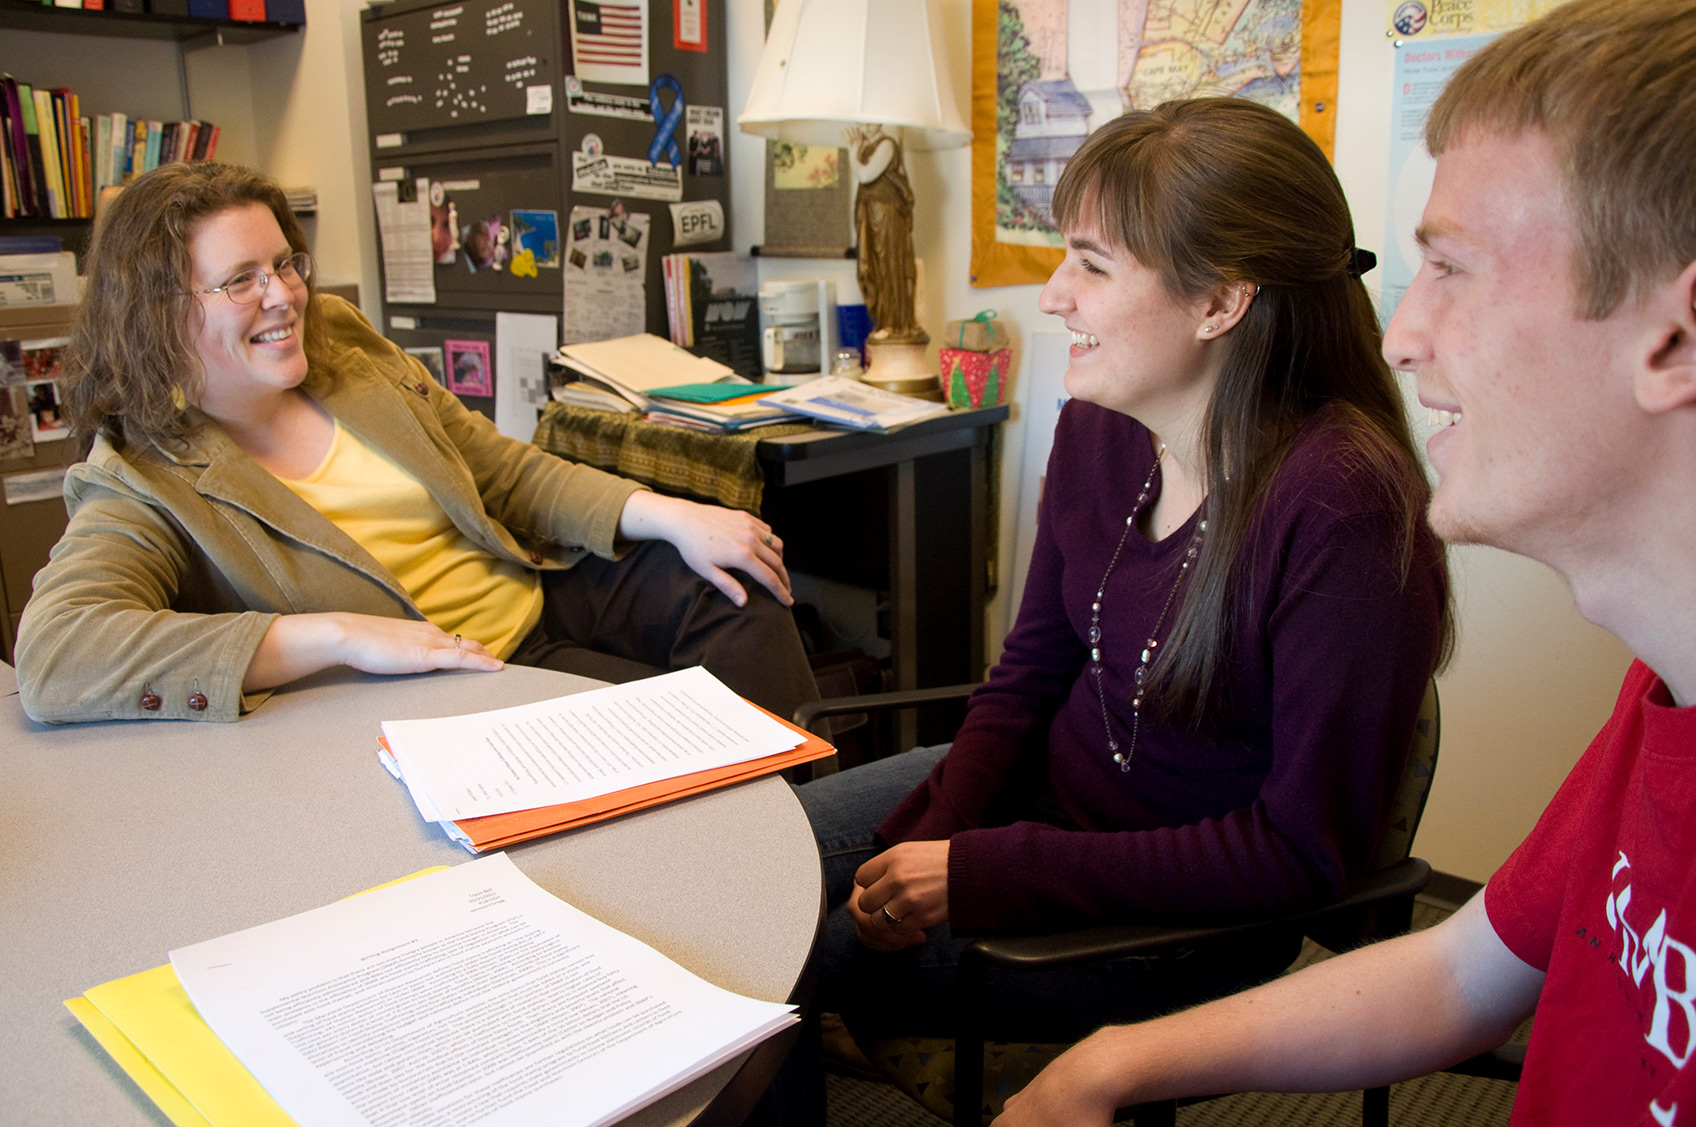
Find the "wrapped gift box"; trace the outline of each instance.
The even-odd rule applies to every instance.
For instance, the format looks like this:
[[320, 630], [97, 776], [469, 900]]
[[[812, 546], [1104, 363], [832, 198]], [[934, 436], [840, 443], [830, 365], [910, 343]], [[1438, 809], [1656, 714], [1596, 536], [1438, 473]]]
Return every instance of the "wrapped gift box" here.
[[1004, 400], [1011, 364], [1012, 348], [1003, 347], [993, 351], [977, 351], [959, 348], [944, 347], [939, 350], [941, 377], [947, 403], [957, 409], [997, 406]]

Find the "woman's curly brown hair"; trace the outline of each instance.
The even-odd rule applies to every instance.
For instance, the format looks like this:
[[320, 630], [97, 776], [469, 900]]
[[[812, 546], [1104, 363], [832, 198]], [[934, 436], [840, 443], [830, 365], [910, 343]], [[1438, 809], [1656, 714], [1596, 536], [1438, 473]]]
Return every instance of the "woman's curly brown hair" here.
[[[67, 421], [84, 449], [100, 433], [115, 444], [179, 446], [196, 432], [196, 420], [187, 407], [199, 399], [204, 375], [195, 345], [200, 309], [192, 293], [192, 263], [189, 244], [199, 222], [215, 214], [256, 203], [270, 209], [292, 251], [308, 251], [306, 240], [281, 188], [266, 175], [243, 167], [206, 162], [166, 164], [138, 178], [104, 207], [85, 260], [86, 287], [64, 363], [63, 404]], [[310, 278], [301, 334], [309, 364], [317, 364], [320, 346], [317, 307]]]

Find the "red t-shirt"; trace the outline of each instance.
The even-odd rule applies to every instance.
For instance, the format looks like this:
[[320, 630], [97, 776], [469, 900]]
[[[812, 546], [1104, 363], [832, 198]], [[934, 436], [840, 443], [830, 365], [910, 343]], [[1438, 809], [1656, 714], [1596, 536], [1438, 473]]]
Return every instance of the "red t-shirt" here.
[[1487, 916], [1504, 944], [1526, 963], [1547, 972], [1512, 1118], [1515, 1124], [1696, 1126], [1696, 1067], [1688, 1067], [1696, 1048], [1696, 707], [1674, 708], [1667, 687], [1640, 661], [1626, 675], [1614, 712], [1529, 835], [1491, 880], [1486, 891]]

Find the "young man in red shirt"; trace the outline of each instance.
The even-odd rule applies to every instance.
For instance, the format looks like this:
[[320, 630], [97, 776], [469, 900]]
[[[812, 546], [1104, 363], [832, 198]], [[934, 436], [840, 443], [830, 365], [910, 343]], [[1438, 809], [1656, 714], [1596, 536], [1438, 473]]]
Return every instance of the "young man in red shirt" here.
[[1433, 528], [1448, 540], [1491, 544], [1546, 562], [1566, 578], [1585, 617], [1618, 635], [1636, 654], [1612, 716], [1525, 841], [1479, 895], [1440, 926], [1341, 957], [1255, 990], [1154, 1022], [1102, 1030], [1059, 1058], [1008, 1105], [999, 1125], [1108, 1123], [1117, 1105], [1225, 1090], [1335, 1090], [1373, 1086], [1437, 1069], [1500, 1043], [1536, 1011], [1514, 1123], [1696, 1125], [1696, 768], [1696, 223], [1696, 0], [1578, 0], [1491, 44], [1458, 71], [1434, 109], [1426, 133], [1438, 170], [1418, 234], [1425, 261], [1385, 335], [1390, 364], [1417, 373], [1420, 401], [1449, 422], [1427, 446], [1440, 480], [1429, 511]]

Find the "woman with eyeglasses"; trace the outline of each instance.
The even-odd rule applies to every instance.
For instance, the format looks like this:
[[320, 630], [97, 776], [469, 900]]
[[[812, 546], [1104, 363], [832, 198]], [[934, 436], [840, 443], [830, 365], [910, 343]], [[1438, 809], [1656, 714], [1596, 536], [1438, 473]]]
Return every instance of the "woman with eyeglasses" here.
[[106, 206], [86, 260], [87, 285], [66, 363], [64, 398], [68, 421], [88, 452], [65, 479], [70, 525], [40, 575], [20, 626], [16, 651], [21, 702], [34, 719], [51, 722], [127, 718], [238, 719], [274, 688], [333, 665], [377, 673], [499, 669], [508, 660], [622, 682], [697, 663], [780, 715], [817, 694], [793, 622], [781, 541], [755, 516], [661, 496], [619, 477], [561, 460], [500, 434], [341, 299], [315, 294], [307, 243], [278, 185], [253, 170], [209, 163], [173, 164], [140, 177]]

